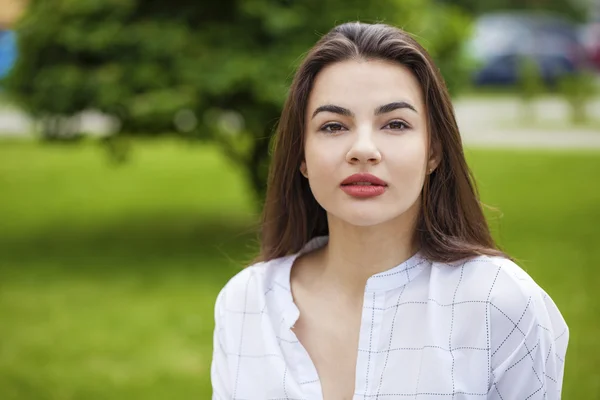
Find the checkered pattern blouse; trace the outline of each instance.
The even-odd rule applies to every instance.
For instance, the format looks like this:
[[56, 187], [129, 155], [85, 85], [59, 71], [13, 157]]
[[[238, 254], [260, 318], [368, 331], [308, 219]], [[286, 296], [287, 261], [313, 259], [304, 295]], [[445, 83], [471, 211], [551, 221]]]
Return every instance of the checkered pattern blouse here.
[[[369, 277], [365, 290], [357, 360], [354, 400], [383, 399], [495, 399], [499, 400], [560, 399], [565, 357], [569, 333], [566, 323], [551, 298], [519, 267], [507, 259], [480, 256], [452, 264], [432, 262], [418, 254], [392, 269]], [[213, 399], [267, 400], [302, 399], [323, 399], [318, 373], [308, 354], [291, 329], [300, 314], [290, 292], [290, 269], [297, 255], [324, 245], [328, 238], [321, 237], [311, 240], [300, 253], [248, 267], [231, 279], [219, 294], [215, 309], [214, 353], [211, 368]]]

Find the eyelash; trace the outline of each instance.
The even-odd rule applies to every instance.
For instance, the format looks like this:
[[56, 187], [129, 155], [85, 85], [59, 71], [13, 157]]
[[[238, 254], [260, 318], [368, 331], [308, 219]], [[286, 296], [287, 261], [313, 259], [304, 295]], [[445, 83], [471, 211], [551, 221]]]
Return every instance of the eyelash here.
[[[328, 133], [336, 133], [341, 131], [343, 130], [338, 128], [341, 128], [346, 129], [342, 124], [335, 122], [331, 122], [323, 125], [320, 129], [320, 131]], [[388, 126], [395, 123], [403, 125], [402, 126], [402, 128], [390, 128], [388, 129], [395, 130], [401, 130], [399, 131], [410, 129], [410, 125], [405, 122], [401, 120], [396, 119], [387, 123], [384, 127]], [[331, 127], [336, 127], [339, 129], [332, 130], [331, 131]]]
[[384, 126], [387, 126], [393, 123], [397, 123], [402, 125], [404, 127], [393, 129], [396, 130], [405, 130], [410, 129], [410, 126], [404, 121], [396, 119], [391, 121], [387, 124]]

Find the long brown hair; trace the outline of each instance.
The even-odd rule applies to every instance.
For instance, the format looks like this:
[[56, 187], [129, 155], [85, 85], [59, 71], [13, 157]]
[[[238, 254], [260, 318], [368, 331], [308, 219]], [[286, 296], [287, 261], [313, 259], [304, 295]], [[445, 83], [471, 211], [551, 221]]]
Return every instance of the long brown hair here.
[[427, 51], [403, 30], [388, 25], [353, 22], [337, 26], [319, 40], [309, 52], [297, 70], [281, 115], [276, 134], [261, 228], [261, 246], [258, 260], [265, 261], [298, 252], [311, 238], [328, 234], [327, 213], [316, 201], [299, 167], [304, 157], [305, 114], [309, 95], [316, 76], [326, 65], [351, 59], [375, 59], [393, 61], [408, 67], [420, 83], [428, 117], [430, 145], [436, 143], [441, 150], [441, 161], [435, 171], [426, 178], [421, 197], [422, 202], [416, 229], [416, 238], [419, 242], [422, 254], [433, 261], [454, 261], [477, 254], [504, 255], [496, 246], [491, 235], [480, 204], [473, 177], [466, 163], [460, 136], [449, 94], [442, 77]]

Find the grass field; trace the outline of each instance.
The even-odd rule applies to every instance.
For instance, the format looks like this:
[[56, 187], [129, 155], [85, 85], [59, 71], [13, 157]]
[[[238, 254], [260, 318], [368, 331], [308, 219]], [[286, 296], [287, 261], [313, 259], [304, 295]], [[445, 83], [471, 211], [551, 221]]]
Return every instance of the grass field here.
[[[93, 144], [60, 147], [26, 142], [0, 142], [0, 400], [60, 399], [210, 399], [209, 368], [212, 348], [213, 306], [218, 289], [252, 256], [255, 245], [252, 224], [256, 221], [248, 190], [240, 173], [214, 149], [165, 140], [136, 144], [131, 162], [120, 167], [109, 164], [102, 150]], [[563, 399], [600, 399], [600, 295], [597, 288], [600, 277], [600, 184], [600, 153], [568, 153], [469, 149], [468, 154], [486, 204], [500, 208], [503, 214], [489, 211], [491, 224], [499, 241], [557, 302], [571, 329]]]

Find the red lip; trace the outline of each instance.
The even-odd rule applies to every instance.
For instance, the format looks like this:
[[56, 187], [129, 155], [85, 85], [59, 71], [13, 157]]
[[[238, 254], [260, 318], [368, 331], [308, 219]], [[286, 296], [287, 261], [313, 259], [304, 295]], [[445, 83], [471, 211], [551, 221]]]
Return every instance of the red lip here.
[[343, 181], [342, 181], [341, 185], [348, 185], [360, 183], [369, 183], [372, 185], [383, 186], [387, 186], [387, 183], [384, 181], [371, 174], [365, 173], [357, 173], [359, 174], [354, 174], [348, 177]]
[[[360, 174], [355, 174], [348, 177], [341, 183], [341, 189], [347, 194], [353, 197], [360, 198], [368, 198], [380, 196], [387, 190], [387, 183], [373, 175], [364, 173]], [[364, 185], [364, 183], [369, 183], [368, 185]], [[359, 184], [363, 182], [363, 185]]]

